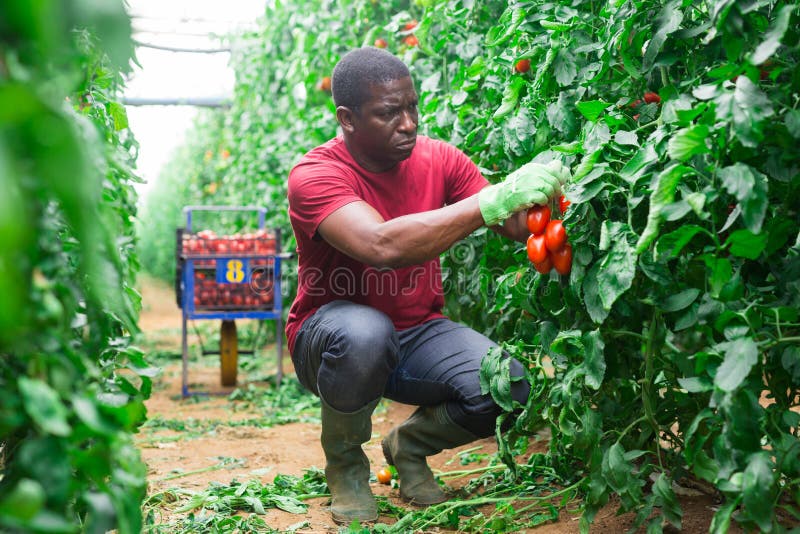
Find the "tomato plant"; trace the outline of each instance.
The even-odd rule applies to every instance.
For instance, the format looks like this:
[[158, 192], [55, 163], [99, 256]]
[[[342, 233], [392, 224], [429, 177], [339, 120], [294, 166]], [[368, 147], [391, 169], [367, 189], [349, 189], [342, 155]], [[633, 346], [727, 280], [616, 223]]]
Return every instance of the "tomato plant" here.
[[539, 234], [543, 232], [547, 226], [548, 222], [550, 221], [551, 213], [550, 207], [546, 205], [535, 205], [527, 210], [526, 222], [528, 230], [533, 234]]
[[0, 457], [0, 532], [56, 532], [109, 531], [132, 534], [142, 530], [141, 506], [146, 492], [146, 468], [132, 437], [147, 414], [143, 402], [149, 395], [154, 371], [145, 361], [142, 351], [132, 345], [137, 326], [140, 297], [134, 288], [139, 265], [134, 224], [137, 213], [135, 158], [138, 148], [120, 99], [125, 75], [131, 72], [133, 47], [130, 23], [123, 1], [109, 0], [99, 11], [73, 0], [37, 5], [20, 0], [0, 2], [0, 200]]

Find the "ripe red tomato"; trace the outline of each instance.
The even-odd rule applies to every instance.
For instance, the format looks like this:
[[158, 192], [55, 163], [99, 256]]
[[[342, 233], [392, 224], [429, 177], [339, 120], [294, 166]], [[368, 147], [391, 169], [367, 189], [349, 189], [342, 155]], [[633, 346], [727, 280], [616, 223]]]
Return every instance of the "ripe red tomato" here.
[[531, 60], [526, 58], [527, 59], [521, 59], [515, 63], [515, 70], [520, 73], [524, 73], [530, 71]]
[[375, 48], [381, 48], [385, 49], [388, 45], [387, 41], [385, 39], [381, 38], [377, 38], [374, 43]]
[[550, 220], [545, 230], [545, 244], [548, 250], [552, 252], [560, 250], [563, 247], [567, 240], [566, 233], [561, 220]]
[[646, 92], [643, 96], [644, 102], [649, 104], [650, 103], [660, 104], [661, 100], [661, 98], [657, 93], [653, 92]]
[[376, 474], [377, 480], [382, 484], [389, 484], [392, 478], [392, 474], [388, 468], [381, 468]]
[[564, 275], [568, 274], [571, 270], [572, 260], [572, 246], [567, 242], [561, 249], [550, 253], [550, 256], [553, 266], [559, 274]]
[[526, 221], [528, 229], [532, 234], [539, 234], [544, 231], [549, 221], [550, 221], [551, 213], [549, 206], [545, 205], [534, 205], [528, 209]]
[[418, 24], [416, 20], [412, 19], [411, 21], [407, 22], [404, 26], [404, 30], [407, 31], [413, 30], [417, 25]]
[[546, 274], [551, 271], [553, 266], [552, 261], [549, 254], [544, 261], [538, 263], [534, 263], [534, 267], [536, 271], [542, 274]]
[[403, 41], [406, 45], [410, 47], [414, 47], [418, 45], [420, 43], [419, 42], [418, 38], [414, 35], [407, 35], [403, 40]]
[[559, 208], [561, 212], [562, 216], [565, 212], [566, 213], [568, 206], [572, 203], [563, 195], [561, 195], [559, 199]]
[[328, 92], [331, 90], [331, 78], [328, 76], [324, 76], [326, 77], [323, 77], [319, 84], [319, 89], [323, 91]]
[[547, 258], [548, 251], [545, 245], [545, 235], [540, 233], [541, 234], [531, 234], [528, 239], [526, 247], [529, 260], [534, 264], [542, 262]]

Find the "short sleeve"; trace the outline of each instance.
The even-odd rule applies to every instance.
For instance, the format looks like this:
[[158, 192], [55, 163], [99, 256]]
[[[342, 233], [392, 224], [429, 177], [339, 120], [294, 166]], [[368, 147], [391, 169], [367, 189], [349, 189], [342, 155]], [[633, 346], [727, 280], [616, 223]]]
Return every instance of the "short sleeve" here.
[[287, 186], [288, 192], [289, 214], [295, 231], [302, 231], [309, 239], [314, 237], [321, 222], [337, 209], [349, 203], [362, 200], [356, 191], [351, 180], [349, 180], [347, 171], [333, 164], [310, 163], [296, 166], [290, 173]]

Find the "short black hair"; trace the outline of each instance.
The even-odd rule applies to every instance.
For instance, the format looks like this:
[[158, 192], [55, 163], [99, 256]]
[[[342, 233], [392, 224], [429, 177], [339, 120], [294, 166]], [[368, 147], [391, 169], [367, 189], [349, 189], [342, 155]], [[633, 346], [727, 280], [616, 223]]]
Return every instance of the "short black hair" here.
[[380, 84], [411, 76], [408, 67], [397, 57], [385, 50], [373, 47], [365, 47], [352, 50], [342, 57], [333, 69], [331, 87], [334, 103], [337, 107], [342, 106], [357, 111], [369, 96], [369, 86], [376, 84]]

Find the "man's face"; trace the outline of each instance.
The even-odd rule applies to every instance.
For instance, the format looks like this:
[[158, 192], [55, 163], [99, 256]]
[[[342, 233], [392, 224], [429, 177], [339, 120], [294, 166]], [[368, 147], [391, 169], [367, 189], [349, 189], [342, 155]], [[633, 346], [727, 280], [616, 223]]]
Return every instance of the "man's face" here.
[[410, 156], [415, 145], [418, 122], [418, 97], [410, 76], [381, 84], [370, 85], [370, 97], [364, 102], [359, 111], [352, 113], [352, 133], [349, 137], [348, 146], [358, 162], [367, 169], [374, 172], [379, 172], [387, 170]]

